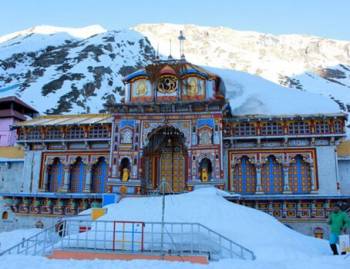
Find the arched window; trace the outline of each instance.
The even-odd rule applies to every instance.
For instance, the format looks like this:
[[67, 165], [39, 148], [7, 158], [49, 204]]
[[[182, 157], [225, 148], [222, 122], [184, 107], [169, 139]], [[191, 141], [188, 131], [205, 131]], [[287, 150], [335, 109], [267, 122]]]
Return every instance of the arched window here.
[[122, 130], [121, 135], [121, 144], [131, 144], [132, 142], [133, 134], [131, 129], [127, 128], [127, 129]]
[[49, 179], [49, 190], [47, 191], [54, 192], [58, 192], [61, 187], [62, 187], [63, 183], [64, 170], [63, 165], [60, 160], [60, 159], [56, 157], [53, 161], [53, 162], [49, 167], [48, 175]]
[[92, 192], [97, 193], [102, 193], [107, 191], [107, 181], [108, 177], [107, 170], [108, 172], [107, 165], [107, 164], [104, 157], [100, 157], [97, 163], [93, 165], [92, 170], [93, 168], [92, 175]]
[[4, 211], [2, 214], [2, 220], [8, 220], [8, 216], [9, 218], [8, 214], [9, 215], [7, 211]]
[[233, 173], [234, 185], [235, 192], [245, 194], [251, 194], [256, 192], [256, 171], [255, 167], [249, 160], [247, 156], [243, 156], [242, 158], [241, 156], [240, 162], [235, 165]]
[[74, 164], [71, 165], [70, 182], [70, 192], [83, 192], [85, 183], [86, 175], [86, 166], [82, 160], [81, 157], [77, 157], [77, 158]]
[[272, 194], [275, 193], [282, 193], [283, 191], [283, 169], [282, 165], [277, 162], [275, 157], [271, 155], [268, 158], [267, 162], [262, 166], [261, 173], [261, 182], [264, 193]]
[[200, 128], [198, 138], [199, 144], [204, 145], [212, 144], [212, 129], [210, 128]]
[[310, 193], [311, 189], [311, 181], [310, 164], [304, 161], [303, 157], [301, 155], [297, 155], [294, 160], [290, 165], [289, 168], [289, 183], [292, 193], [296, 193], [300, 194], [305, 193]]
[[120, 175], [121, 181], [125, 182], [129, 180], [130, 176], [130, 171], [131, 167], [130, 160], [126, 157], [121, 160], [119, 169], [120, 171]]

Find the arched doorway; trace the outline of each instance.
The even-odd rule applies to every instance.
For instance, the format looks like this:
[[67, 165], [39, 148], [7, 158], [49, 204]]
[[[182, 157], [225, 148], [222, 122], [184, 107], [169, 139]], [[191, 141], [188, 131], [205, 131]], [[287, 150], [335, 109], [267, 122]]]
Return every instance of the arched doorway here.
[[186, 168], [187, 150], [185, 146], [185, 138], [183, 133], [176, 128], [169, 126], [163, 126], [150, 133], [148, 137], [149, 143], [144, 149], [144, 157], [143, 161], [144, 173], [144, 179], [143, 186], [147, 189], [157, 190], [162, 179], [165, 179], [166, 183], [166, 192], [168, 193], [184, 191], [186, 182]]
[[100, 193], [107, 192], [107, 177], [108, 179], [107, 172], [107, 164], [104, 157], [100, 157], [97, 162], [93, 165], [92, 178], [92, 192], [95, 193]]

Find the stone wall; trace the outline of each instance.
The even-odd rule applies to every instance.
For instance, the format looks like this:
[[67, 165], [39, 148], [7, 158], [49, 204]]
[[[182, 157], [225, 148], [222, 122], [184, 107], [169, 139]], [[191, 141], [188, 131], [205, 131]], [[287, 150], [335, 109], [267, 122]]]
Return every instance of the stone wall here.
[[339, 174], [339, 178], [340, 184], [341, 194], [346, 195], [350, 195], [350, 158], [342, 158], [338, 160]]
[[316, 148], [317, 157], [318, 175], [319, 189], [318, 194], [327, 195], [334, 195], [338, 194], [337, 186], [338, 176], [338, 167], [336, 151], [336, 146], [320, 146]]

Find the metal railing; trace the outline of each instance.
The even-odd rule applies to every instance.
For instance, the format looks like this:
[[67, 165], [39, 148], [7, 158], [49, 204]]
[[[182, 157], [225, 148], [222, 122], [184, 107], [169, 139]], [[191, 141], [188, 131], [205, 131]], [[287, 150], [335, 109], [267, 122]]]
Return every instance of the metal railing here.
[[205, 255], [211, 260], [218, 260], [224, 258], [236, 258], [250, 260], [254, 260], [255, 256], [252, 251], [205, 226], [199, 223], [185, 223], [165, 222], [162, 236], [162, 222], [116, 221], [94, 221], [67, 219], [55, 226], [48, 228], [7, 250], [3, 251], [0, 255], [9, 254], [46, 255], [50, 254], [54, 249], [69, 250], [81, 250], [103, 252], [134, 253], [183, 256], [192, 255]]
[[48, 254], [52, 251], [55, 244], [61, 240], [60, 234], [63, 234], [57, 229], [57, 225], [53, 225], [45, 229], [34, 235], [22, 240], [22, 241], [4, 251], [0, 252], [0, 256], [7, 254], [11, 254], [34, 255], [41, 255], [43, 256]]

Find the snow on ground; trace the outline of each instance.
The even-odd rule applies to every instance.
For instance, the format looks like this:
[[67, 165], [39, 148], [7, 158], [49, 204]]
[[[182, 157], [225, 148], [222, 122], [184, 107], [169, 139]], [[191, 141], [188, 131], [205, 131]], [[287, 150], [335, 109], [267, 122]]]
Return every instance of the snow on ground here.
[[227, 269], [231, 268], [244, 269], [336, 269], [342, 269], [349, 268], [350, 262], [350, 258], [346, 259], [340, 256], [336, 257], [330, 256], [320, 257], [308, 259], [294, 259], [277, 262], [255, 260], [257, 261], [227, 260], [222, 260], [218, 262], [213, 262], [207, 265], [201, 265], [188, 263], [178, 262], [152, 261], [137, 260], [131, 261], [119, 261], [97, 260], [86, 261], [66, 260], [51, 260], [42, 257], [9, 255], [0, 258], [0, 268], [13, 269], [60, 269], [64, 268], [75, 269], [131, 269], [161, 269], [165, 268], [170, 269]]
[[[31, 228], [33, 229], [19, 229], [7, 232], [1, 232], [0, 235], [0, 252], [9, 248], [13, 246], [22, 241], [23, 238], [27, 238], [41, 231], [41, 229]], [[1, 266], [0, 266], [0, 268], [6, 268]]]
[[[257, 259], [253, 261], [247, 261], [236, 259], [225, 259], [205, 265], [201, 265], [181, 262], [151, 261], [142, 260], [124, 261], [92, 260], [87, 261], [65, 260], [51, 260], [44, 257], [9, 255], [0, 258], [0, 268], [13, 269], [60, 269], [64, 268], [77, 269], [91, 269], [95, 268], [104, 269], [158, 269], [162, 268], [175, 269], [225, 269], [229, 268], [250, 269], [343, 269], [350, 267], [350, 257], [338, 256], [331, 256], [327, 241], [302, 235], [288, 228], [269, 215], [257, 210], [231, 203], [222, 197], [226, 193], [213, 188], [202, 188], [186, 194], [166, 196], [166, 209], [165, 220], [180, 222], [199, 222], [252, 249], [257, 255]], [[161, 197], [134, 197], [121, 199], [120, 203], [107, 206], [109, 212], [99, 220], [127, 220], [160, 221], [161, 215]], [[20, 242], [23, 237], [27, 237], [36, 232], [36, 228], [28, 230], [19, 230], [0, 234], [0, 242], [7, 244]]]
[[[174, 222], [197, 222], [202, 224], [238, 243], [254, 251], [258, 259], [273, 260], [281, 260], [299, 258], [307, 258], [322, 255], [328, 255], [330, 252], [327, 241], [314, 238], [303, 235], [294, 231], [282, 224], [270, 215], [257, 210], [232, 203], [222, 197], [222, 192], [214, 188], [202, 188], [189, 193], [176, 195], [168, 195], [166, 198], [166, 206], [165, 221]], [[108, 206], [108, 213], [99, 219], [103, 220], [122, 220], [145, 221], [161, 221], [161, 197], [144, 197], [142, 198], [128, 198], [122, 199], [119, 203]]]

